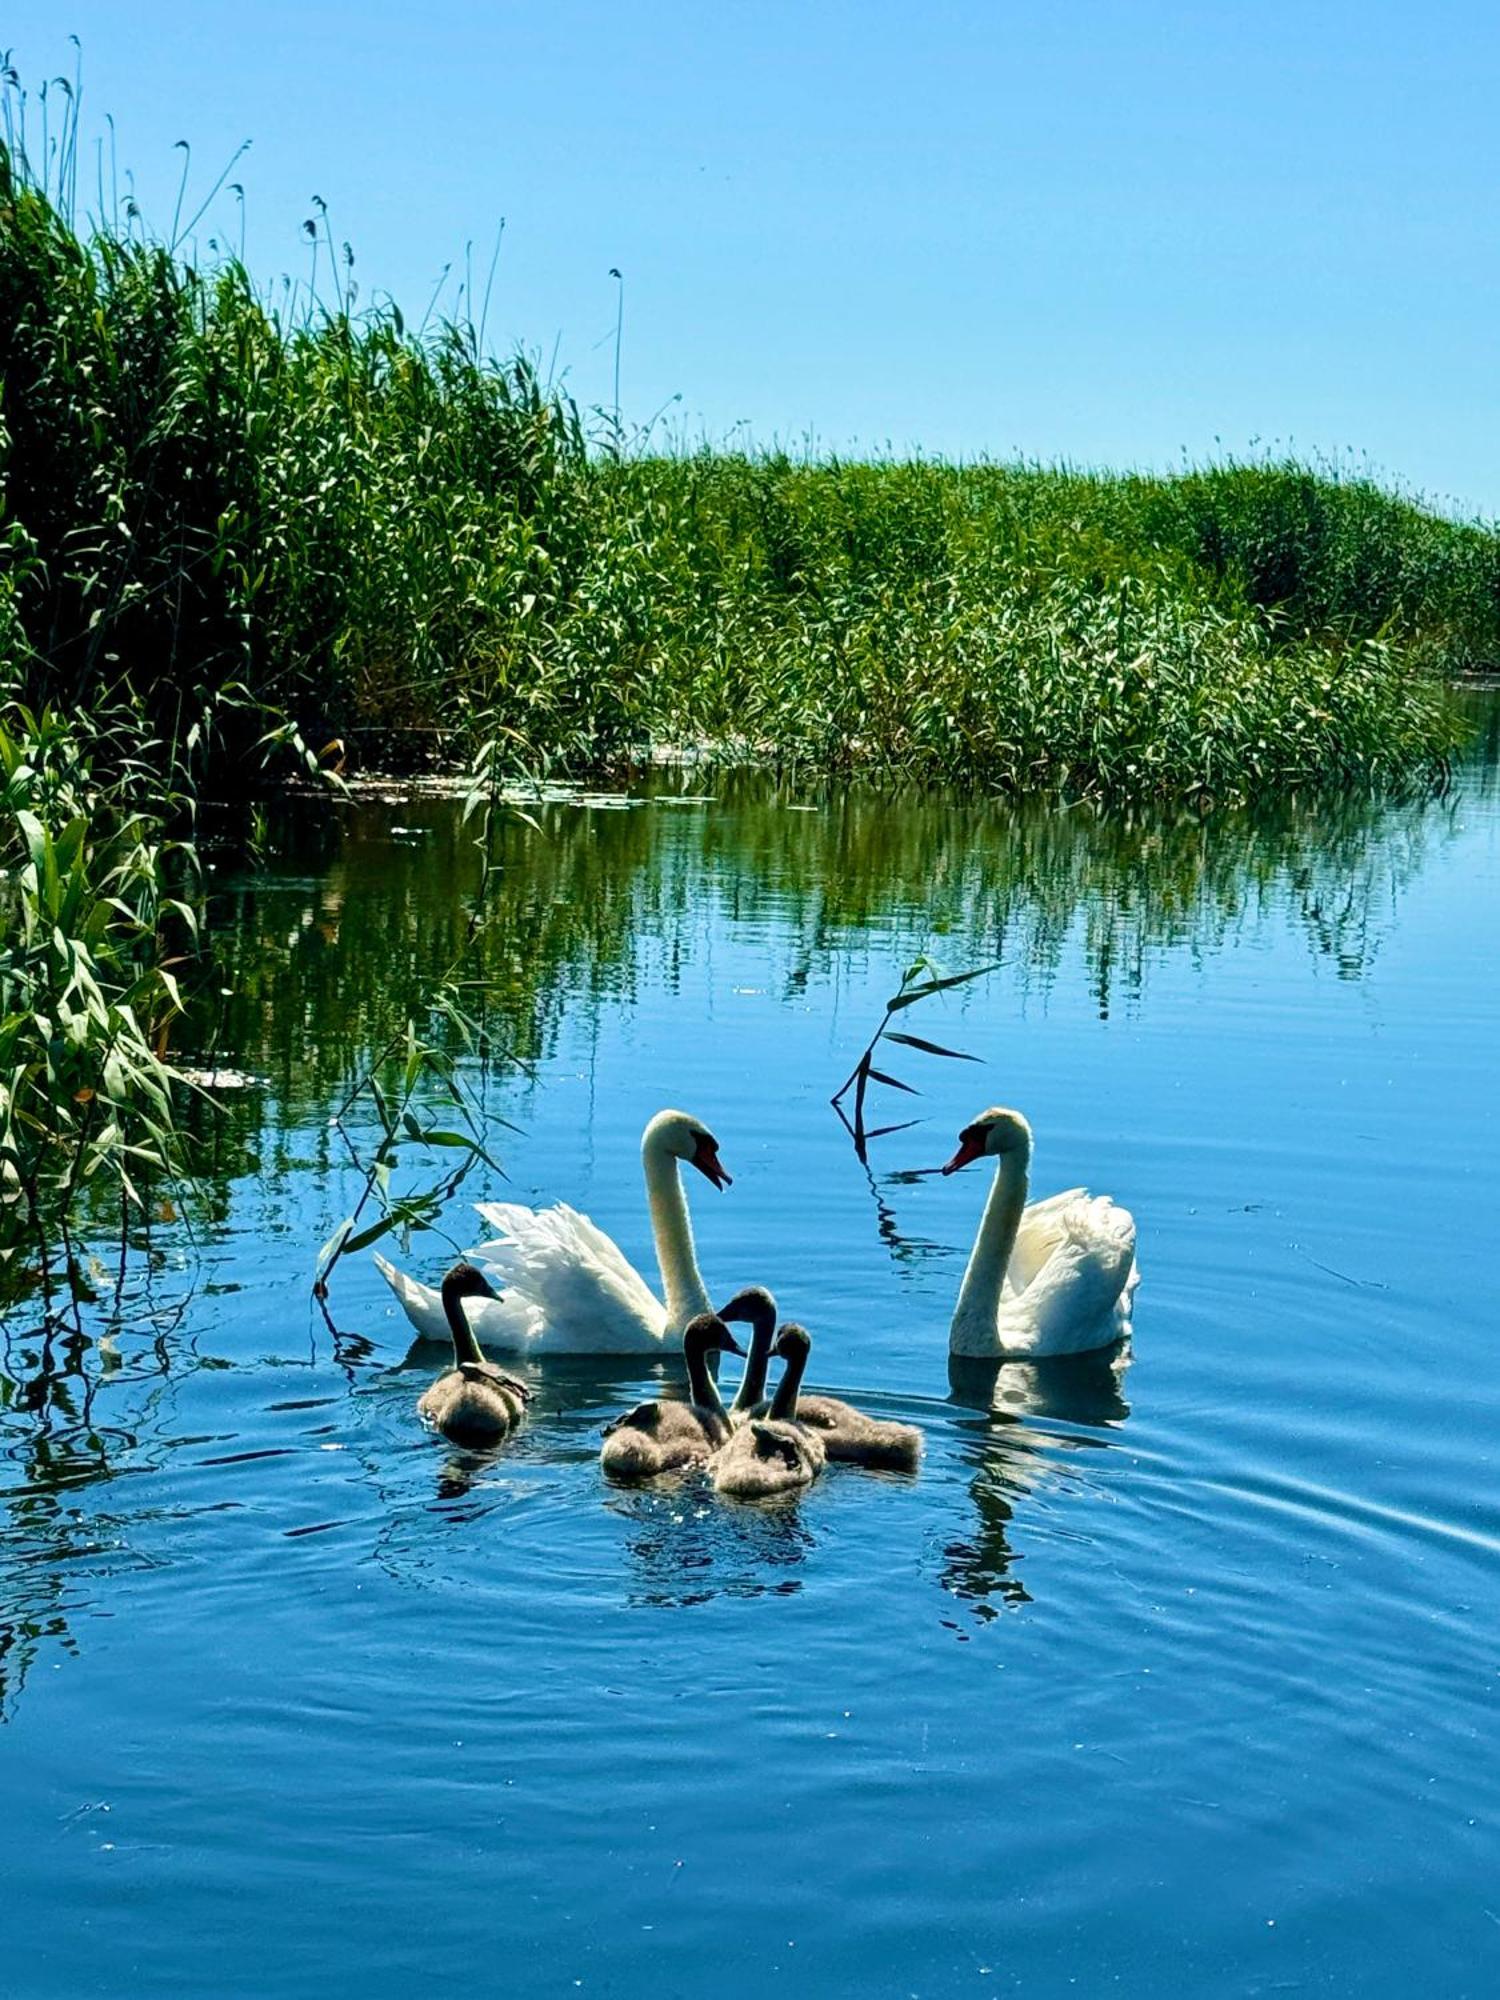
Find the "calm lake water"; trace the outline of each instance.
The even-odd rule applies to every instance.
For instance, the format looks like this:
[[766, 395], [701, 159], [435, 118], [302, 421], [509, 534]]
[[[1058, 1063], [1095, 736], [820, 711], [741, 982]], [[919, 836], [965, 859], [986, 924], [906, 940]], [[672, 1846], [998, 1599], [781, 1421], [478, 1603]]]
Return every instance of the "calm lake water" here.
[[[216, 1052], [265, 1080], [228, 1103], [206, 1215], [168, 1212], [75, 1337], [42, 1343], [19, 1313], [0, 1352], [0, 1988], [7, 1996], [405, 1994], [434, 1979], [525, 1995], [1380, 1994], [1500, 1991], [1500, 1403], [1494, 1345], [1500, 808], [1493, 709], [1487, 742], [1445, 800], [1189, 826], [666, 778], [633, 799], [549, 804], [504, 836], [505, 884], [486, 949], [494, 1037], [529, 1063], [473, 1067], [509, 1181], [478, 1175], [448, 1215], [455, 1240], [470, 1237], [467, 1195], [576, 1202], [652, 1267], [636, 1147], [647, 1115], [677, 1103], [713, 1125], [736, 1185], [689, 1190], [710, 1289], [767, 1282], [816, 1337], [811, 1379], [925, 1428], [928, 1458], [914, 1481], [835, 1469], [797, 1505], [761, 1512], [714, 1504], [699, 1485], [628, 1495], [600, 1482], [599, 1426], [656, 1379], [631, 1362], [547, 1371], [529, 1428], [499, 1457], [465, 1458], [418, 1428], [405, 1322], [364, 1254], [335, 1278], [332, 1335], [307, 1295], [312, 1259], [356, 1187], [327, 1119], [360, 1061], [445, 966], [463, 930], [477, 863], [450, 802], [366, 802], [280, 829], [265, 873], [214, 879], [225, 994]], [[1130, 1361], [1002, 1371], [989, 1409], [949, 1390], [945, 1329], [989, 1175], [927, 1176], [977, 1109], [1020, 1105], [1037, 1129], [1036, 1194], [1087, 1180], [1136, 1212], [1143, 1274]], [[884, 1094], [890, 1118], [923, 1122], [875, 1143], [866, 1173], [828, 1105], [910, 955], [925, 947], [954, 969], [999, 957], [1000, 971], [906, 1018], [985, 1067], [898, 1053], [921, 1098]], [[431, 1234], [399, 1257], [434, 1278], [452, 1251]]]

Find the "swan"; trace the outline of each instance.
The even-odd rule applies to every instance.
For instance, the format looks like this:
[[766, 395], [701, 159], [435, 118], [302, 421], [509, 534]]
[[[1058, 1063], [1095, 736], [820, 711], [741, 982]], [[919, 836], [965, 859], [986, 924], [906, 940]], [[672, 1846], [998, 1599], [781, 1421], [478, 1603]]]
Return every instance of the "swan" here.
[[749, 1286], [737, 1293], [718, 1313], [720, 1321], [749, 1323], [751, 1330], [750, 1346], [740, 1384], [729, 1412], [730, 1422], [736, 1427], [752, 1414], [763, 1416], [767, 1413], [766, 1383], [776, 1329], [777, 1307], [774, 1296], [763, 1287]]
[[724, 1350], [743, 1353], [721, 1320], [708, 1313], [693, 1318], [684, 1334], [683, 1347], [689, 1382], [688, 1401], [668, 1397], [641, 1404], [606, 1427], [600, 1458], [604, 1473], [621, 1482], [637, 1482], [702, 1462], [731, 1435], [731, 1424], [710, 1369], [709, 1355]]
[[1107, 1197], [1091, 1197], [1081, 1188], [1025, 1206], [1033, 1132], [1020, 1112], [998, 1107], [986, 1110], [960, 1133], [958, 1150], [941, 1171], [947, 1177], [981, 1157], [996, 1157], [997, 1171], [960, 1290], [950, 1329], [950, 1355], [971, 1358], [1038, 1358], [1083, 1353], [1111, 1345], [1131, 1332], [1131, 1302], [1140, 1277], [1134, 1259], [1136, 1228], [1132, 1216]]
[[[476, 1305], [476, 1333], [493, 1349], [512, 1352], [589, 1354], [660, 1353], [681, 1339], [691, 1319], [712, 1309], [697, 1263], [679, 1163], [693, 1164], [717, 1189], [732, 1185], [713, 1135], [700, 1121], [680, 1111], [663, 1110], [648, 1122], [641, 1141], [643, 1170], [666, 1303], [661, 1303], [611, 1238], [582, 1213], [562, 1203], [540, 1210], [509, 1203], [479, 1203], [478, 1214], [498, 1235], [465, 1254], [492, 1274], [505, 1296]], [[377, 1255], [374, 1260], [419, 1334], [431, 1340], [446, 1337], [446, 1323], [439, 1295]]]
[[786, 1364], [767, 1418], [748, 1416], [707, 1463], [714, 1491], [732, 1498], [757, 1499], [776, 1497], [805, 1488], [822, 1471], [826, 1456], [822, 1434], [799, 1420], [798, 1393], [812, 1343], [805, 1329], [790, 1322], [783, 1326], [771, 1351]]
[[[915, 1471], [923, 1453], [923, 1434], [914, 1426], [871, 1418], [847, 1402], [827, 1395], [797, 1395], [796, 1420], [818, 1432], [827, 1460], [860, 1464], [873, 1469]], [[731, 1422], [738, 1425], [750, 1417], [765, 1417], [768, 1407], [763, 1399], [767, 1368], [772, 1346], [777, 1308], [773, 1295], [761, 1286], [746, 1287], [719, 1310], [724, 1322], [748, 1322], [752, 1329], [750, 1352], [740, 1387], [730, 1411]]]
[[417, 1404], [419, 1414], [454, 1443], [481, 1450], [499, 1443], [523, 1418], [531, 1393], [527, 1386], [487, 1361], [466, 1316], [462, 1301], [468, 1298], [496, 1299], [496, 1294], [484, 1275], [472, 1265], [462, 1261], [454, 1265], [441, 1282], [441, 1301], [452, 1336], [455, 1366], [427, 1388]]

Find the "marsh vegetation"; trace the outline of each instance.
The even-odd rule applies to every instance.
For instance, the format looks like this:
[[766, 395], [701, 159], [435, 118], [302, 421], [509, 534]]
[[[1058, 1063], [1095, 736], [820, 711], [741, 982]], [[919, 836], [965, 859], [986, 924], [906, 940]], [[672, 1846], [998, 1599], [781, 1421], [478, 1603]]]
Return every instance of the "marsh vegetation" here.
[[393, 302], [360, 303], [349, 258], [317, 211], [307, 221], [316, 284], [264, 293], [217, 237], [201, 252], [180, 212], [163, 242], [99, 183], [95, 216], [82, 214], [72, 100], [39, 167], [25, 149], [24, 96], [13, 77], [0, 175], [0, 449], [5, 495], [0, 641], [7, 692], [34, 705], [138, 701], [163, 743], [206, 737], [218, 786], [252, 784], [268, 715], [315, 747], [339, 738], [357, 764], [456, 762], [497, 739], [530, 764], [609, 768], [686, 740], [785, 765], [1123, 798], [1170, 797], [1211, 805], [1309, 783], [1382, 780], [1430, 771], [1456, 740], [1443, 678], [1500, 659], [1500, 538], [1341, 473], [1285, 463], [1227, 464], [1170, 477], [1104, 475], [1030, 465], [800, 459], [776, 451], [660, 450], [586, 417], [524, 357], [493, 360], [473, 320], [411, 327]]
[[[250, 800], [337, 769], [473, 767], [486, 854], [500, 788], [513, 775], [631, 770], [669, 746], [813, 780], [842, 775], [1152, 810], [1152, 870], [1195, 848], [1205, 817], [1252, 801], [1430, 784], [1464, 733], [1453, 678], [1500, 660], [1500, 537], [1343, 474], [1284, 463], [1226, 464], [1171, 477], [659, 447], [585, 414], [524, 356], [493, 359], [473, 318], [411, 326], [394, 303], [359, 300], [350, 256], [319, 209], [307, 221], [314, 282], [264, 291], [211, 227], [213, 210], [183, 198], [166, 234], [154, 237], [111, 173], [81, 197], [77, 94], [28, 95], [7, 71], [0, 167], [0, 900], [0, 1253], [50, 1287], [53, 1265], [79, 1284], [67, 1218], [139, 1202], [142, 1183], [179, 1165], [185, 1105], [171, 1050], [210, 1037], [232, 976], [197, 963], [199, 800]], [[411, 993], [348, 1084], [391, 1113], [368, 1164], [377, 1207], [418, 1075], [436, 1065], [487, 950], [471, 909], [438, 990]], [[351, 1029], [373, 1003], [352, 995]]]

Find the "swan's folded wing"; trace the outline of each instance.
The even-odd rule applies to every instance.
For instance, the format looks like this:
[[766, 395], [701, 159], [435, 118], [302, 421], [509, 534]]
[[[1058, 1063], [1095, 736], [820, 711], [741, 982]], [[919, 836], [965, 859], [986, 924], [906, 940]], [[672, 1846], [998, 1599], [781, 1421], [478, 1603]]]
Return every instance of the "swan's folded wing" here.
[[[468, 1298], [465, 1302], [466, 1316], [483, 1348], [523, 1350], [534, 1337], [539, 1324], [533, 1309], [523, 1297], [507, 1296], [498, 1299]], [[450, 1345], [451, 1336], [439, 1291], [410, 1277], [376, 1252], [373, 1261], [395, 1295], [420, 1339]]]
[[517, 1204], [487, 1203], [478, 1208], [482, 1219], [500, 1233], [466, 1254], [485, 1267], [503, 1294], [526, 1300], [538, 1331], [547, 1328], [547, 1345], [556, 1352], [572, 1348], [582, 1352], [639, 1351], [645, 1341], [664, 1334], [666, 1319], [664, 1308], [612, 1239], [587, 1217], [563, 1203], [538, 1211]]
[[1067, 1237], [1066, 1215], [1073, 1205], [1088, 1198], [1086, 1189], [1078, 1187], [1030, 1204], [1023, 1211], [1006, 1273], [1008, 1286], [1017, 1294], [1031, 1284], [1050, 1256]]
[[1083, 1352], [1130, 1332], [1130, 1300], [1138, 1279], [1134, 1258], [1136, 1230], [1131, 1214], [1106, 1197], [1075, 1196], [1059, 1214], [1057, 1237], [1048, 1257], [1016, 1303], [1029, 1325], [1028, 1349], [1039, 1356]]

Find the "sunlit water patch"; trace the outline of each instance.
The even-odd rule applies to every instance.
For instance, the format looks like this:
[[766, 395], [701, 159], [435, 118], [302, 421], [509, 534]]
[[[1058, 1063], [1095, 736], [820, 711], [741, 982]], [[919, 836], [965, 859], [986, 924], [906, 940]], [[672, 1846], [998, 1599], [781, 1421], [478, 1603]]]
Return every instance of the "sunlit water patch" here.
[[[0, 1418], [0, 1944], [16, 1994], [410, 1992], [419, 1981], [475, 1979], [521, 1993], [1029, 1993], [1490, 1992], [1500, 1975], [1495, 1826], [1500, 1541], [1492, 1251], [1497, 990], [1485, 945], [1500, 921], [1500, 833], [1492, 745], [1446, 799], [1195, 825], [776, 790], [688, 773], [630, 804], [558, 794], [504, 834], [501, 897], [484, 945], [492, 1055], [465, 1075], [492, 1115], [508, 1183], [478, 1175], [466, 1195], [577, 1202], [651, 1269], [636, 1144], [649, 1113], [678, 1102], [713, 1123], [736, 1185], [691, 1191], [702, 1264], [716, 1292], [765, 1281], [815, 1335], [811, 1380], [924, 1430], [927, 1457], [916, 1478], [834, 1468], [795, 1505], [726, 1506], [698, 1479], [632, 1493], [600, 1480], [600, 1426], [662, 1381], [644, 1362], [543, 1364], [527, 1426], [501, 1454], [465, 1455], [419, 1429], [413, 1405], [434, 1370], [365, 1257], [340, 1267], [325, 1320], [307, 1295], [313, 1256], [358, 1186], [327, 1119], [365, 1058], [453, 959], [478, 866], [452, 800], [377, 798], [283, 830], [275, 869], [223, 878], [214, 909], [226, 995], [197, 1060], [245, 1080], [222, 1094], [203, 1209], [165, 1209], [75, 1329], [6, 1326]], [[949, 1378], [945, 1325], [985, 1191], [980, 1172], [934, 1178], [959, 1126], [988, 1101], [1019, 1103], [1037, 1128], [1036, 1191], [1089, 1181], [1136, 1211], [1144, 1276], [1133, 1354]], [[998, 957], [1001, 969], [911, 1019], [985, 1066], [901, 1054], [911, 1129], [875, 1142], [863, 1168], [828, 1105], [909, 957], [924, 948], [956, 968]], [[398, 1254], [434, 1279], [453, 1246], [428, 1235]]]

